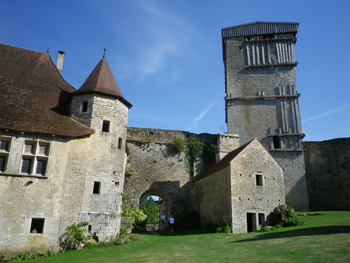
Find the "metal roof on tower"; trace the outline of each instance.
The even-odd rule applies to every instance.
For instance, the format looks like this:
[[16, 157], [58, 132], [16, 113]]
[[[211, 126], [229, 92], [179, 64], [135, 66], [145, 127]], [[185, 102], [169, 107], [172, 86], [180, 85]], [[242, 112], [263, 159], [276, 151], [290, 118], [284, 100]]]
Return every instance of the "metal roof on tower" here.
[[222, 31], [222, 38], [227, 38], [232, 37], [243, 36], [262, 35], [267, 34], [290, 33], [294, 33], [298, 32], [299, 23], [293, 22], [256, 22], [250, 23], [231, 27], [223, 28]]

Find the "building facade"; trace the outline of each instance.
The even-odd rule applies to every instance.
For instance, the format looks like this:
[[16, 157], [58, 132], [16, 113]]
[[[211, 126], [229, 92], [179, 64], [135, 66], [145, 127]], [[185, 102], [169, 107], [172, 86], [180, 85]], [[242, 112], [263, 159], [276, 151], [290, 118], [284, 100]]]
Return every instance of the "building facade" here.
[[0, 251], [8, 256], [15, 255], [25, 251], [35, 253], [58, 248], [67, 226], [83, 221], [88, 221], [88, 229], [100, 239], [112, 238], [119, 233], [120, 226], [122, 195], [124, 183], [124, 170], [126, 158], [125, 148], [128, 112], [131, 104], [124, 99], [105, 59], [101, 60], [80, 89], [76, 90], [64, 80], [48, 54], [0, 44], [0, 102], [1, 106], [0, 117], [0, 228]]

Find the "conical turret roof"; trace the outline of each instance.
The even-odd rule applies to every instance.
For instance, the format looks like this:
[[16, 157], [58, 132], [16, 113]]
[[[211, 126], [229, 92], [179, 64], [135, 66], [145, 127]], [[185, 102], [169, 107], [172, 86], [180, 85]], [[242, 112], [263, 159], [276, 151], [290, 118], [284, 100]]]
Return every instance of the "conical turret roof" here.
[[104, 58], [100, 60], [100, 61], [80, 88], [72, 94], [78, 94], [94, 92], [100, 93], [117, 97], [129, 108], [133, 106], [126, 100], [125, 100], [120, 90], [111, 70], [106, 59]]

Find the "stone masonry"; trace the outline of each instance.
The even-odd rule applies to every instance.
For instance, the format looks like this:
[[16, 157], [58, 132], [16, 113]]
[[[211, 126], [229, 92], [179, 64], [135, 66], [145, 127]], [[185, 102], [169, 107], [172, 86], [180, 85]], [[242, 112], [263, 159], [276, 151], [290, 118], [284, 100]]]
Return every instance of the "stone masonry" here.
[[273, 23], [257, 22], [248, 24], [222, 29], [223, 51], [226, 86], [226, 120], [229, 134], [239, 134], [242, 145], [256, 136], [285, 169], [284, 174], [286, 194], [286, 203], [293, 205], [298, 211], [307, 211], [309, 207], [302, 147], [302, 134], [298, 101], [299, 95], [296, 90], [295, 71], [296, 64], [294, 50], [299, 23]]

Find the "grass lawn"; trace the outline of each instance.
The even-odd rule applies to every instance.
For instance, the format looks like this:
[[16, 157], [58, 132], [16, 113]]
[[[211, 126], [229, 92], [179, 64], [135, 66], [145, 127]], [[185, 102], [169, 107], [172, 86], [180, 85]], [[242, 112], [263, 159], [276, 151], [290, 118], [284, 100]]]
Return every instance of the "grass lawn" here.
[[48, 258], [43, 258], [29, 261], [34, 262], [72, 262], [77, 263], [82, 262], [86, 263], [93, 262], [103, 263], [112, 262], [227, 262], [344, 262], [350, 262], [350, 212], [333, 212], [323, 212], [319, 215], [301, 217], [305, 222], [303, 226], [276, 229], [270, 232], [255, 232], [247, 234], [226, 234], [208, 233], [192, 230], [177, 230], [173, 233], [160, 232], [161, 236], [154, 235], [149, 232], [138, 232], [134, 233], [136, 240], [128, 244], [101, 248], [85, 249], [77, 251], [71, 251]]

